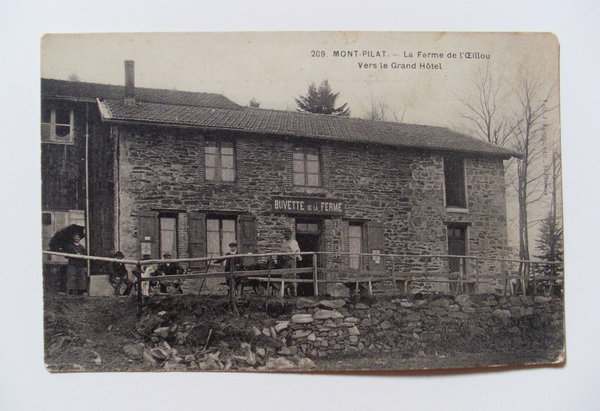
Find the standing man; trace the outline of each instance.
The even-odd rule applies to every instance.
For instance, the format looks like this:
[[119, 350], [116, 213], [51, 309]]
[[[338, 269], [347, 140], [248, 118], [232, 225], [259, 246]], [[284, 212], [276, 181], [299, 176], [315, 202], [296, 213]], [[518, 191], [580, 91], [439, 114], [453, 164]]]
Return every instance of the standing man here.
[[[225, 261], [225, 271], [230, 273], [232, 263], [234, 270], [238, 270], [242, 267], [243, 263], [243, 259], [240, 257], [233, 257], [235, 258], [215, 260], [217, 264]], [[232, 242], [228, 245], [230, 251], [225, 255], [227, 256], [238, 255], [238, 248], [237, 242]]]
[[302, 261], [302, 256], [298, 254], [301, 252], [297, 241], [292, 238], [292, 232], [289, 228], [284, 231], [284, 242], [281, 247], [280, 252], [288, 254], [281, 256], [283, 268], [291, 268], [295, 267], [295, 261]]
[[[287, 254], [281, 256], [282, 268], [287, 269], [292, 268], [296, 268], [296, 262], [302, 260], [302, 256], [299, 254], [301, 251], [297, 242], [292, 236], [292, 232], [289, 228], [284, 231], [284, 242], [281, 247], [280, 252]], [[283, 274], [283, 278], [297, 279], [296, 274]], [[293, 285], [294, 295], [297, 295], [297, 283], [294, 282]]]

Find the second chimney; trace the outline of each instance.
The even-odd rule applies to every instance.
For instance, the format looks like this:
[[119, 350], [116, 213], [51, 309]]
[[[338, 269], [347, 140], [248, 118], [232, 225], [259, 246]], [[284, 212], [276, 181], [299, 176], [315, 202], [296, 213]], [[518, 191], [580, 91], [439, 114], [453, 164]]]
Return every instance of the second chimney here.
[[135, 62], [131, 60], [127, 60], [124, 62], [125, 66], [125, 97], [124, 101], [126, 106], [131, 106], [135, 105], [135, 75], [134, 66]]

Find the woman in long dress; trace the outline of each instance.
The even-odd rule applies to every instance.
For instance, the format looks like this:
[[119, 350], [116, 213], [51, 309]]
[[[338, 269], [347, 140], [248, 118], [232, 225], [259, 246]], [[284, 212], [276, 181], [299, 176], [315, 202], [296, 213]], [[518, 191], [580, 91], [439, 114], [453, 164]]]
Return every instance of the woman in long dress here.
[[[87, 291], [87, 279], [86, 272], [87, 264], [85, 259], [73, 258], [68, 258], [66, 288], [67, 294], [83, 295]], [[73, 235], [73, 241], [65, 249], [65, 253], [84, 255], [86, 254], [85, 249], [79, 242], [81, 241], [81, 236], [77, 233]]]

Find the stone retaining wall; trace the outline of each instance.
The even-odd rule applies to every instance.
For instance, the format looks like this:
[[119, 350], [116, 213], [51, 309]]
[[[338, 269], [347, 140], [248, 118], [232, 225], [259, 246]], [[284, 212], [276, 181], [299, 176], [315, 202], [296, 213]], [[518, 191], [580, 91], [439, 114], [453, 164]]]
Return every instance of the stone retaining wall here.
[[[563, 342], [563, 301], [555, 297], [513, 297], [505, 298], [492, 295], [473, 295], [439, 296], [413, 301], [405, 299], [380, 300], [373, 302], [350, 304], [343, 300], [327, 300], [318, 302], [308, 299], [300, 299], [290, 317], [264, 329], [263, 334], [283, 340], [287, 346], [284, 353], [316, 357], [324, 357], [333, 355], [401, 352], [405, 353], [449, 349], [460, 343], [455, 349], [500, 350], [506, 339], [531, 346], [560, 345], [557, 349], [561, 349]], [[471, 342], [478, 347], [470, 347]]]

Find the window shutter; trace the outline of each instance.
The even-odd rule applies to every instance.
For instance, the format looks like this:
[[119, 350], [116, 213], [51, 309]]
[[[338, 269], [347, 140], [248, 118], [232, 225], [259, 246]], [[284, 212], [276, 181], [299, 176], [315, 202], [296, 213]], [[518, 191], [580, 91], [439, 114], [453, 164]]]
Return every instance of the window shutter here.
[[239, 217], [239, 221], [241, 229], [241, 239], [240, 243], [241, 247], [240, 249], [241, 253], [256, 253], [257, 240], [256, 237], [256, 219], [251, 215], [243, 215]]
[[[189, 239], [188, 252], [190, 258], [197, 258], [206, 257], [206, 214], [190, 212], [188, 215], [189, 225]], [[202, 268], [206, 266], [206, 262], [190, 262], [190, 268]]]
[[[382, 223], [370, 221], [367, 225], [367, 241], [368, 253], [375, 254], [384, 254], [385, 241], [384, 240], [384, 228]], [[374, 270], [384, 269], [384, 264], [383, 257], [372, 256], [367, 259], [367, 269]]]
[[140, 259], [147, 257], [154, 259], [158, 258], [157, 241], [158, 232], [157, 225], [158, 227], [157, 221], [158, 213], [151, 211], [142, 211], [138, 213], [138, 248]]

